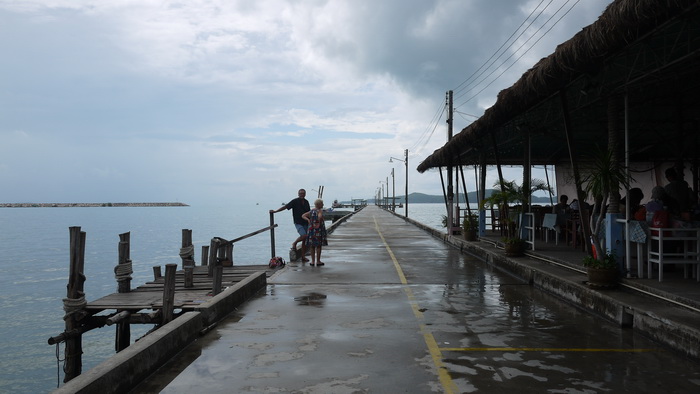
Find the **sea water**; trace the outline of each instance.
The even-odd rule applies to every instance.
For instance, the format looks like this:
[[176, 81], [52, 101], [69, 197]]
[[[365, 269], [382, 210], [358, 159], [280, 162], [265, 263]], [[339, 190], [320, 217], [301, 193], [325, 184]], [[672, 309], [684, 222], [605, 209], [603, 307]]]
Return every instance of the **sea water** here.
[[[131, 233], [132, 289], [154, 278], [152, 267], [173, 263], [181, 265], [179, 254], [183, 229], [192, 229], [196, 263], [201, 263], [201, 248], [214, 237], [234, 239], [270, 225], [269, 207], [252, 203], [224, 206], [148, 207], [0, 208], [0, 305], [2, 312], [0, 327], [2, 350], [0, 354], [0, 393], [33, 393], [50, 391], [63, 381], [64, 344], [49, 346], [47, 339], [64, 331], [62, 300], [66, 295], [69, 269], [69, 226], [79, 226], [86, 234], [85, 261], [85, 292], [87, 301], [91, 301], [117, 291], [113, 270], [118, 261], [119, 233]], [[114, 328], [106, 326], [83, 334], [82, 372], [86, 371], [114, 355]], [[234, 249], [234, 264], [266, 264], [271, 256], [270, 233], [265, 232], [236, 243]], [[297, 235], [292, 223], [291, 210], [275, 214], [274, 221], [280, 226], [275, 229], [276, 255], [287, 258], [287, 252]], [[409, 217], [431, 227], [440, 229], [445, 209], [445, 204], [409, 204]], [[132, 325], [131, 341], [146, 333], [153, 325]], [[405, 208], [396, 208], [397, 214], [404, 215]]]

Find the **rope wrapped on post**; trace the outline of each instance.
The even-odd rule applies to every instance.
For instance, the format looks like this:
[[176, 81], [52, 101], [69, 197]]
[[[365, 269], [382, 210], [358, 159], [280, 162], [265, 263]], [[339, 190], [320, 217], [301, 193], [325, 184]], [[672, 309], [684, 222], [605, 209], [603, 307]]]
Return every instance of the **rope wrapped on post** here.
[[128, 259], [123, 263], [116, 265], [114, 269], [116, 281], [119, 282], [127, 280], [131, 280], [131, 274], [133, 273], [132, 264], [132, 260]]
[[181, 248], [179, 254], [181, 258], [183, 261], [188, 260], [188, 261], [192, 261], [192, 265], [194, 265], [194, 245], [189, 245], [189, 246]]
[[84, 295], [82, 295], [78, 298], [63, 298], [63, 307], [65, 314], [63, 318], [64, 320], [68, 320], [73, 315], [79, 312], [84, 309], [87, 304], [87, 302]]

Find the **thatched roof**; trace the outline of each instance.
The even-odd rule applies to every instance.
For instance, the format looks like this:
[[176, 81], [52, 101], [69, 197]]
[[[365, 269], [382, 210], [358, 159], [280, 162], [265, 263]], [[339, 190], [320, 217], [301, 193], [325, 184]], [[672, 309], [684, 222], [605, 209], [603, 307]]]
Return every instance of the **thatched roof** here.
[[[492, 134], [496, 137], [502, 164], [522, 164], [524, 136], [530, 135], [533, 164], [555, 164], [569, 158], [565, 140], [561, 95], [565, 96], [570, 106], [575, 144], [580, 151], [591, 150], [592, 144], [607, 141], [607, 114], [614, 113], [622, 119], [624, 107], [620, 104], [615, 112], [610, 112], [609, 98], [622, 103], [622, 94], [628, 94], [630, 127], [638, 143], [632, 149], [632, 153], [648, 159], [675, 158], [681, 149], [685, 157], [698, 151], [693, 144], [697, 144], [700, 106], [700, 77], [697, 71], [700, 67], [700, 2], [696, 0], [616, 0], [610, 4], [596, 22], [584, 28], [569, 40], [559, 45], [551, 55], [542, 59], [523, 75], [515, 84], [499, 93], [496, 102], [483, 116], [454, 136], [452, 140], [423, 161], [417, 168], [419, 172], [441, 166], [479, 163], [480, 157], [488, 164], [493, 164]], [[650, 150], [650, 145], [656, 147], [666, 140], [666, 147]], [[672, 144], [668, 144], [669, 136], [674, 136]]]

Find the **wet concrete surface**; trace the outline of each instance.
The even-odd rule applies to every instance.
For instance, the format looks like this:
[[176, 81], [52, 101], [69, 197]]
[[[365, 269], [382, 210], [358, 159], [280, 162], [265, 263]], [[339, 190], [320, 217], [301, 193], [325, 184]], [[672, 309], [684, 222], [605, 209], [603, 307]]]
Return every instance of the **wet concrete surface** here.
[[456, 250], [401, 219], [370, 206], [336, 229], [322, 255], [324, 268], [292, 263], [271, 277], [266, 288], [141, 385], [133, 392], [191, 393], [399, 393], [536, 392], [567, 393], [670, 392], [687, 393], [700, 391], [700, 365], [669, 351], [629, 329], [619, 327], [569, 305]]

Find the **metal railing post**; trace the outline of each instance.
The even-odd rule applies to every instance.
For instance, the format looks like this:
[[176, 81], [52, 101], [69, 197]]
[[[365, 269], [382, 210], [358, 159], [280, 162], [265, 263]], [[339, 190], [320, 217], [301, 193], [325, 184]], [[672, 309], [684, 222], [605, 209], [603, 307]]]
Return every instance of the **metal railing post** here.
[[275, 241], [274, 220], [274, 214], [271, 212], [269, 213], [270, 217], [270, 227], [271, 227], [270, 231], [271, 251], [271, 258], [274, 258], [276, 253], [275, 252]]

